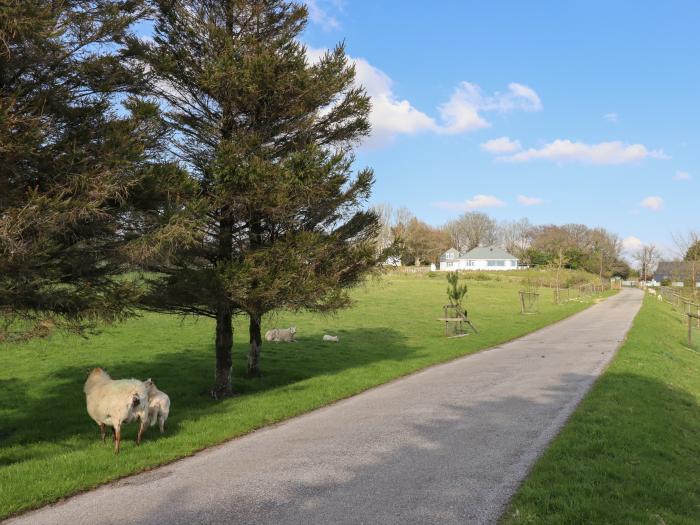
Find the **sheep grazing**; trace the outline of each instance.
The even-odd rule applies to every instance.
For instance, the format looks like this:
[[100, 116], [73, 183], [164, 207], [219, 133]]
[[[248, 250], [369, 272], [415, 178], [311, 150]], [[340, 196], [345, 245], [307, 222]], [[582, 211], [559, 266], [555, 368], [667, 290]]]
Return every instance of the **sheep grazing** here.
[[339, 337], [337, 336], [325, 334], [324, 336], [323, 334], [323, 341], [326, 342], [339, 342]]
[[169, 396], [157, 388], [153, 380], [149, 378], [144, 383], [148, 393], [148, 415], [150, 427], [154, 425], [158, 421], [161, 434], [164, 433], [164, 426], [169, 414], [170, 406], [170, 400]]
[[105, 426], [112, 426], [114, 431], [115, 453], [119, 453], [121, 438], [121, 425], [138, 419], [140, 423], [137, 439], [137, 446], [140, 442], [148, 422], [148, 393], [144, 382], [134, 379], [113, 380], [102, 368], [95, 368], [90, 373], [84, 385], [88, 414], [99, 426], [103, 443], [106, 435]]
[[265, 335], [265, 340], [269, 342], [295, 342], [296, 327], [291, 327], [287, 329], [281, 329], [277, 328], [267, 331]]

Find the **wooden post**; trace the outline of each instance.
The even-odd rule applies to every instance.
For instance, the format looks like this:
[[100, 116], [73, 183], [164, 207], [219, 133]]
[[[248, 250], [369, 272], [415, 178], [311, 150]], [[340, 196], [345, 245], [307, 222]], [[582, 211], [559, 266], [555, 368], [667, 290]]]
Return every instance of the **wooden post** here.
[[688, 346], [692, 348], [692, 317], [689, 313], [688, 318]]

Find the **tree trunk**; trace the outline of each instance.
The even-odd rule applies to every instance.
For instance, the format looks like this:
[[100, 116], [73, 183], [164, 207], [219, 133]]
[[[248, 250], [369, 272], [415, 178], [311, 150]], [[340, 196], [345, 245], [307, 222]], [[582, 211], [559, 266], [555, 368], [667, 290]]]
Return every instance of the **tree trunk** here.
[[232, 318], [231, 306], [227, 302], [222, 301], [219, 306], [217, 311], [216, 326], [216, 335], [215, 348], [216, 354], [215, 385], [211, 392], [212, 397], [218, 399], [232, 395], [232, 383], [231, 379], [232, 363], [232, 345], [233, 341]]
[[255, 377], [260, 376], [260, 359], [262, 347], [261, 326], [261, 317], [257, 315], [250, 315], [249, 327], [250, 343], [247, 364], [247, 373], [249, 377]]
[[[210, 395], [216, 399], [232, 395], [231, 373], [232, 369], [232, 347], [233, 339], [232, 316], [232, 306], [221, 290], [222, 295], [218, 301], [216, 315], [216, 327], [215, 348], [216, 356], [215, 383]], [[220, 220], [218, 239], [218, 264], [224, 266], [232, 261], [232, 220], [224, 215]]]

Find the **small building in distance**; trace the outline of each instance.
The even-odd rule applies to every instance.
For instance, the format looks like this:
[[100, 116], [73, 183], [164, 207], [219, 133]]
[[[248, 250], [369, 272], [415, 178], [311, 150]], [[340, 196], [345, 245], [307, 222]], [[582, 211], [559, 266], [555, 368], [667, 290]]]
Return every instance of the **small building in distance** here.
[[444, 271], [467, 270], [495, 270], [499, 271], [514, 270], [518, 268], [518, 259], [506, 251], [498, 247], [491, 246], [489, 247], [477, 247], [469, 251], [460, 253], [457, 249], [452, 248], [448, 250], [440, 256], [440, 265], [439, 270]]

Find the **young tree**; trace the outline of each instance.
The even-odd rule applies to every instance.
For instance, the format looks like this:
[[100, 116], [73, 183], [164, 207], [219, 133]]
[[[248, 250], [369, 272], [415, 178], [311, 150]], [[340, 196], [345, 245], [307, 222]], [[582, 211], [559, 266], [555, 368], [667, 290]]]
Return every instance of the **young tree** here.
[[[172, 152], [190, 171], [188, 182], [175, 184], [175, 195], [186, 195], [181, 202], [150, 209], [143, 222], [147, 225], [142, 258], [148, 268], [159, 273], [152, 283], [146, 306], [164, 312], [185, 312], [216, 318], [216, 365], [214, 397], [231, 394], [232, 314], [243, 311], [249, 318], [248, 373], [259, 374], [262, 316], [278, 308], [331, 311], [349, 304], [347, 288], [356, 284], [376, 263], [377, 216], [360, 209], [370, 194], [374, 174], [368, 168], [352, 176], [352, 146], [368, 133], [369, 98], [354, 83], [354, 72], [341, 45], [310, 64], [305, 47], [298, 41], [307, 21], [306, 7], [283, 0], [158, 0], [154, 42], [131, 40], [131, 55], [145, 65], [144, 71], [152, 74], [150, 93], [164, 101], [166, 123], [174, 130]], [[196, 186], [195, 192], [182, 191], [187, 186]]]
[[459, 284], [459, 272], [447, 272], [446, 278], [448, 282], [447, 294], [450, 305], [462, 307], [461, 306], [462, 301], [468, 292], [468, 288], [466, 284]]
[[37, 0], [3, 2], [0, 12], [0, 311], [5, 319], [17, 315], [35, 321], [50, 318], [55, 323], [78, 329], [98, 319], [113, 320], [128, 314], [138, 292], [132, 282], [113, 278], [125, 270], [121, 253], [124, 244], [123, 223], [129, 212], [133, 190], [149, 167], [145, 159], [153, 154], [161, 132], [153, 105], [132, 98], [125, 99], [123, 113], [115, 112], [115, 95], [133, 87], [133, 82], [116, 53], [130, 25], [145, 14], [141, 0], [69, 0], [57, 2]]

